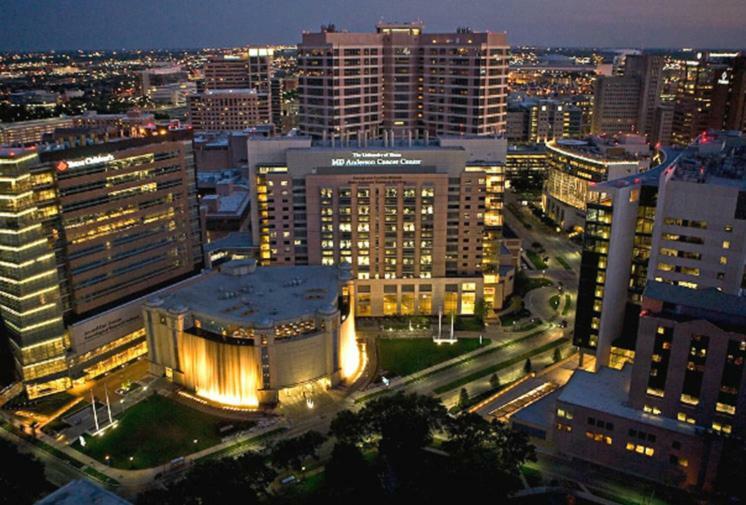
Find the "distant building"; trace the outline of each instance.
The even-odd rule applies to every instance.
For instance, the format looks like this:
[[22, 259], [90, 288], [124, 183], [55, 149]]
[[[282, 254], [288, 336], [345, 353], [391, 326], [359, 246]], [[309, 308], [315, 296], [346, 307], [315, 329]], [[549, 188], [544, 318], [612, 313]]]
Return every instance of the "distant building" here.
[[58, 128], [68, 128], [75, 125], [75, 119], [72, 117], [59, 117], [55, 118], [42, 119], [8, 123], [0, 123], [0, 145], [9, 146], [21, 146], [34, 144], [40, 142], [45, 134], [52, 133]]
[[578, 138], [583, 136], [585, 131], [584, 115], [582, 109], [570, 103], [560, 100], [544, 99], [540, 100], [530, 99], [509, 105], [508, 112], [507, 139], [511, 142], [528, 142], [533, 143], [564, 138]]
[[734, 54], [710, 53], [698, 53], [697, 58], [686, 62], [683, 75], [678, 84], [675, 101], [672, 138], [674, 145], [686, 146], [702, 133], [710, 129], [728, 129], [746, 131], [746, 56]]
[[619, 75], [599, 76], [595, 83], [592, 134], [606, 134], [637, 133], [650, 137], [654, 127], [656, 110], [660, 104], [663, 82], [663, 56], [648, 54], [630, 54], [625, 56], [623, 74]]
[[251, 48], [246, 51], [236, 54], [215, 55], [208, 57], [204, 67], [205, 88], [209, 91], [232, 89], [257, 89], [269, 94], [270, 80], [272, 73], [273, 50], [266, 48]]
[[176, 84], [180, 84], [187, 81], [189, 76], [187, 71], [183, 70], [181, 66], [165, 66], [161, 67], [150, 68], [139, 72], [140, 95], [150, 97], [162, 87]]
[[215, 132], [241, 130], [272, 122], [271, 109], [268, 95], [255, 89], [221, 89], [207, 91], [201, 94], [193, 94], [188, 97], [189, 111], [189, 119], [193, 129], [198, 132]]
[[299, 89], [299, 127], [301, 132], [317, 138], [379, 138], [385, 130], [404, 137], [409, 132], [434, 135], [500, 135], [505, 131], [508, 57], [509, 48], [505, 34], [462, 30], [455, 33], [425, 34], [421, 23], [379, 23], [375, 33], [356, 33], [337, 31], [334, 26], [324, 26], [320, 32], [303, 34], [303, 41], [298, 45]]
[[343, 380], [353, 378], [361, 363], [355, 332], [355, 291], [349, 266], [298, 266], [256, 267], [255, 260], [224, 262], [218, 270], [204, 274], [197, 281], [166, 296], [151, 299], [144, 308], [152, 371], [182, 386], [204, 401], [240, 408], [254, 408], [262, 404], [274, 404], [302, 396], [312, 387], [328, 388]]
[[649, 147], [642, 138], [632, 135], [625, 135], [612, 138], [590, 137], [584, 140], [566, 139], [548, 142], [546, 146], [547, 176], [542, 197], [542, 207], [549, 217], [565, 229], [583, 228], [589, 191], [595, 184], [642, 172], [648, 169], [650, 165]]

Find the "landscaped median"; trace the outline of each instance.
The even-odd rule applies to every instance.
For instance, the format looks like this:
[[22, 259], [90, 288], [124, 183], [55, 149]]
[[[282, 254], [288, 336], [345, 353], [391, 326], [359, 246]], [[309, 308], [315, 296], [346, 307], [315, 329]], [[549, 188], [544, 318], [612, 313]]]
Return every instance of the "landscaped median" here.
[[468, 375], [441, 386], [440, 386], [433, 391], [437, 394], [441, 394], [463, 386], [469, 383], [502, 370], [509, 367], [522, 362], [527, 359], [553, 349], [569, 342], [569, 338], [563, 337], [521, 354], [513, 357], [509, 359], [481, 369]]
[[380, 386], [375, 390], [354, 399], [356, 404], [365, 402], [384, 394], [390, 393], [401, 387], [406, 386], [469, 361], [476, 358], [491, 354], [507, 347], [536, 337], [544, 333], [545, 330], [538, 331], [496, 344], [492, 344], [468, 353], [464, 356], [458, 357], [415, 373], [409, 376], [400, 378], [391, 382], [390, 386]]

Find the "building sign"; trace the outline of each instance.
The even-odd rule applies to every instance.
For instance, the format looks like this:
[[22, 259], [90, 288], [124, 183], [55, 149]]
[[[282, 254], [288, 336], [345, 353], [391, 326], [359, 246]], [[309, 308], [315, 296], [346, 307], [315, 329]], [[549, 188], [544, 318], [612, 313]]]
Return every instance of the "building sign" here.
[[87, 157], [79, 160], [63, 160], [56, 163], [56, 170], [59, 172], [63, 172], [67, 170], [81, 167], [104, 163], [111, 161], [115, 159], [112, 154], [107, 154], [105, 155], [99, 155]]
[[351, 157], [343, 158], [331, 158], [331, 166], [348, 167], [377, 165], [390, 166], [417, 166], [422, 164], [422, 160], [406, 158], [400, 152], [352, 152]]

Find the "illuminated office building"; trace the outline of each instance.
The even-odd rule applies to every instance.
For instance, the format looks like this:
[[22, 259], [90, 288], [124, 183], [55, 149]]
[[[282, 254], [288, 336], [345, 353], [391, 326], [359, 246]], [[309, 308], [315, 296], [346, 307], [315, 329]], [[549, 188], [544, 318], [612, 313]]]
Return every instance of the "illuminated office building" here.
[[626, 135], [613, 138], [593, 137], [584, 140], [574, 139], [565, 139], [548, 142], [546, 154], [547, 166], [547, 177], [542, 198], [542, 207], [549, 217], [565, 229], [581, 229], [584, 224], [589, 188], [598, 183], [642, 172], [650, 167], [649, 148], [642, 138], [631, 135]]
[[713, 53], [697, 53], [696, 58], [686, 61], [682, 77], [679, 81], [675, 99], [672, 138], [673, 143], [680, 146], [686, 146], [703, 132], [712, 129], [720, 129], [746, 131], [746, 57], [737, 53]]
[[270, 109], [269, 96], [265, 93], [261, 93], [254, 89], [222, 89], [218, 90], [210, 90], [203, 93], [190, 95], [188, 99], [189, 113], [189, 120], [193, 129], [198, 132], [240, 131], [263, 124], [267, 124], [272, 121]]
[[512, 291], [512, 280], [517, 266], [502, 240], [502, 210], [504, 179], [505, 140], [492, 137], [446, 137], [431, 141], [391, 142], [359, 142], [336, 145], [331, 142], [315, 144], [307, 137], [248, 139], [249, 174], [252, 191], [252, 229], [262, 265], [329, 265], [350, 262], [356, 280], [357, 316], [377, 316], [399, 314], [435, 314], [442, 309], [445, 313], [474, 314], [481, 299], [497, 310]]
[[746, 262], [746, 215], [744, 211], [746, 149], [743, 137], [735, 133], [711, 132], [700, 136], [697, 142], [681, 153], [667, 151], [668, 160], [647, 173], [593, 186], [589, 199], [580, 276], [574, 337], [576, 345], [596, 353], [597, 366], [619, 366], [633, 358], [640, 311], [641, 297], [647, 281], [662, 282], [692, 289], [717, 289], [724, 293], [739, 294], [746, 288], [744, 274]]
[[268, 91], [272, 70], [273, 50], [266, 48], [251, 48], [246, 51], [236, 54], [215, 55], [208, 57], [204, 67], [205, 88], [209, 90], [232, 89], [257, 89], [263, 91]]
[[17, 370], [30, 398], [52, 393], [99, 375], [147, 352], [139, 314], [127, 318], [111, 312], [116, 306], [193, 273], [202, 264], [201, 241], [191, 147], [191, 132], [184, 131], [165, 132], [161, 135], [121, 139], [65, 149], [55, 145], [31, 149], [5, 149], [0, 152], [0, 185], [4, 209], [0, 221], [0, 250], [2, 278], [0, 285], [0, 314], [15, 357]]
[[354, 290], [349, 265], [257, 268], [254, 260], [224, 262], [217, 271], [205, 273], [188, 285], [173, 291], [170, 295], [150, 299], [144, 308], [152, 371], [184, 387], [204, 401], [235, 408], [251, 408], [299, 397], [310, 387], [317, 385], [325, 389], [347, 379], [354, 379], [362, 362], [355, 335]]
[[320, 32], [305, 33], [298, 47], [299, 87], [299, 127], [302, 132], [317, 138], [379, 138], [384, 131], [428, 133], [432, 135], [488, 135], [501, 134], [505, 131], [508, 56], [509, 49], [505, 33], [473, 32], [465, 28], [455, 33], [424, 33], [422, 23], [380, 23], [375, 33], [354, 33], [336, 30], [334, 26], [324, 26]]

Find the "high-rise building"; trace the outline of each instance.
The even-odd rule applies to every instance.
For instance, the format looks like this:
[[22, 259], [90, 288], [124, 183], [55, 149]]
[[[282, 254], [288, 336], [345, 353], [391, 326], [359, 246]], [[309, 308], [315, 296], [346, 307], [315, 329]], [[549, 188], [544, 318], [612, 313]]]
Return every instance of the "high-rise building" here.
[[746, 102], [746, 57], [733, 53], [698, 53], [696, 59], [686, 61], [684, 70], [676, 92], [672, 138], [675, 145], [686, 146], [702, 133], [710, 129], [725, 129], [744, 130], [744, 106]]
[[668, 160], [650, 172], [593, 186], [588, 207], [580, 276], [574, 338], [577, 346], [595, 351], [598, 366], [620, 366], [633, 356], [643, 290], [648, 279], [694, 289], [715, 288], [725, 293], [738, 294], [745, 290], [744, 271], [746, 260], [746, 215], [743, 210], [746, 141], [738, 134], [711, 132], [700, 136], [695, 144], [679, 155], [672, 151], [667, 152]]
[[638, 76], [615, 75], [611, 76], [599, 76], [596, 80], [594, 88], [594, 104], [592, 120], [592, 134], [606, 134], [635, 133], [639, 131], [639, 108], [640, 82]]
[[547, 142], [546, 158], [547, 162], [547, 175], [542, 196], [542, 207], [549, 217], [565, 229], [582, 229], [584, 225], [589, 192], [595, 184], [646, 171], [650, 165], [650, 155], [648, 146], [641, 137], [633, 135], [623, 135], [614, 138], [598, 137], [590, 137], [586, 139], [564, 139]]
[[334, 143], [314, 144], [308, 136], [248, 140], [249, 175], [252, 192], [252, 228], [255, 243], [259, 246], [262, 265], [328, 265], [350, 262], [356, 280], [358, 316], [375, 316], [399, 314], [476, 313], [480, 299], [495, 308], [501, 307], [506, 296], [512, 292], [512, 281], [517, 265], [502, 239], [502, 204], [504, 181], [505, 140], [492, 137], [450, 137], [429, 141], [393, 142], [363, 141], [339, 145]]
[[628, 55], [625, 62], [624, 76], [636, 76], [640, 81], [639, 94], [639, 103], [637, 127], [638, 132], [650, 137], [655, 121], [656, 110], [660, 104], [664, 81], [663, 71], [664, 65], [664, 59], [663, 55], [642, 54], [640, 55]]
[[162, 87], [184, 83], [188, 80], [189, 74], [180, 66], [161, 66], [147, 69], [139, 72], [140, 95], [150, 97]]
[[595, 84], [592, 133], [597, 134], [638, 133], [649, 137], [653, 130], [656, 110], [659, 105], [664, 81], [663, 76], [664, 56], [648, 54], [636, 55], [625, 56], [623, 75], [599, 76]]
[[204, 67], [205, 88], [209, 90], [254, 88], [263, 91], [268, 91], [272, 70], [273, 50], [265, 48], [251, 48], [244, 52], [233, 54], [215, 55], [208, 57]]
[[583, 111], [578, 107], [563, 100], [544, 99], [540, 100], [529, 99], [509, 106], [507, 116], [507, 137], [509, 142], [529, 142], [533, 143], [565, 138], [576, 138], [584, 136], [585, 127]]
[[378, 138], [385, 131], [428, 133], [432, 135], [499, 135], [505, 131], [508, 49], [506, 35], [502, 33], [474, 32], [464, 29], [448, 34], [425, 34], [421, 23], [394, 24], [380, 23], [375, 33], [353, 33], [337, 31], [333, 26], [326, 26], [318, 33], [305, 33], [298, 49], [299, 85], [299, 127], [302, 132], [317, 137], [359, 138]]
[[266, 93], [260, 92], [255, 89], [221, 89], [217, 90], [209, 90], [203, 93], [188, 96], [189, 112], [189, 118], [192, 128], [199, 132], [238, 131], [264, 124], [269, 124], [272, 120], [269, 99]]
[[3, 213], [0, 217], [0, 257], [2, 261], [2, 282], [0, 286], [0, 309], [4, 336], [9, 337], [19, 376], [30, 398], [60, 391], [103, 373], [147, 352], [138, 308], [133, 315], [110, 314], [112, 307], [191, 274], [202, 262], [200, 222], [197, 207], [190, 131], [174, 131], [137, 138], [126, 138], [67, 148], [56, 145], [34, 149], [3, 149], [0, 153], [1, 188]]

